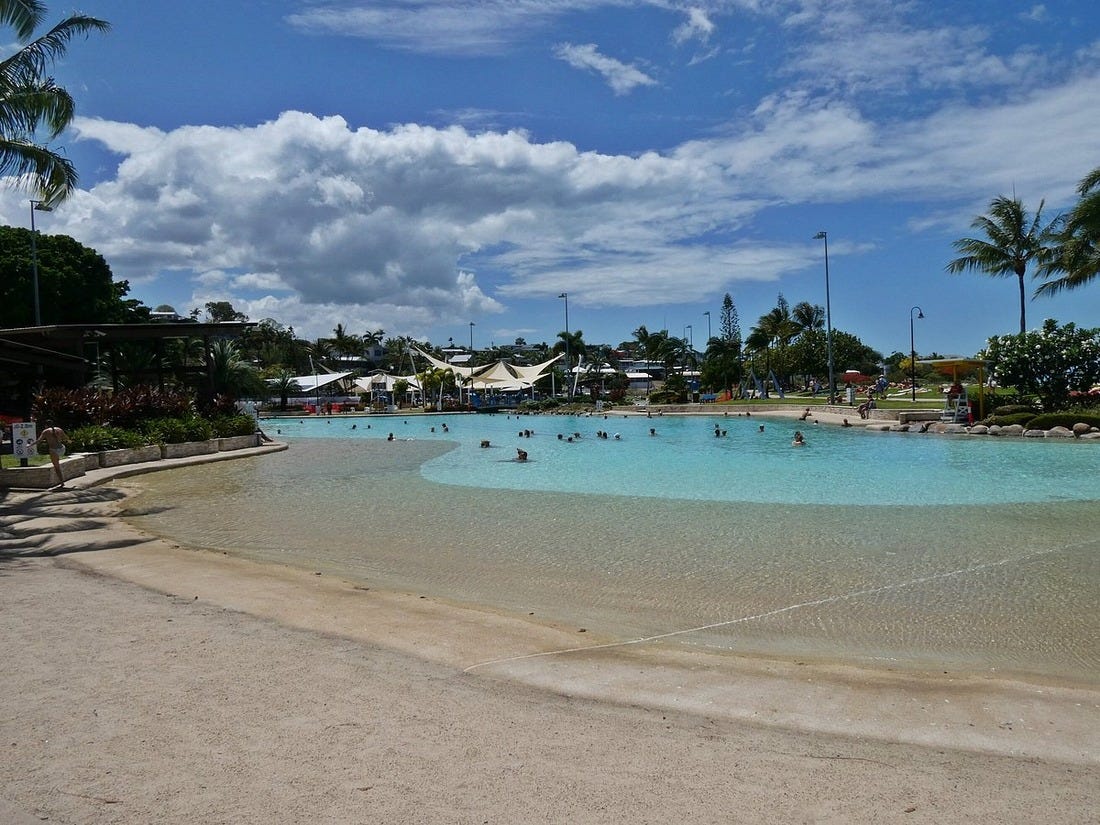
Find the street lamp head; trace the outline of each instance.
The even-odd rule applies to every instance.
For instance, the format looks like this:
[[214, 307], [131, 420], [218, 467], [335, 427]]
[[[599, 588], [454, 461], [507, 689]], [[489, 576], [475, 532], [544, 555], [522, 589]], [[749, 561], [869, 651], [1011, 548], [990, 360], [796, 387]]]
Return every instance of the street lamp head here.
[[31, 199], [30, 203], [33, 209], [37, 211], [50, 212], [54, 211], [54, 208], [44, 201]]
[[918, 310], [918, 314], [916, 317], [919, 319], [924, 319], [925, 317], [922, 311]]
[[813, 236], [813, 239], [818, 240], [822, 240], [827, 238], [827, 233], [824, 229]]

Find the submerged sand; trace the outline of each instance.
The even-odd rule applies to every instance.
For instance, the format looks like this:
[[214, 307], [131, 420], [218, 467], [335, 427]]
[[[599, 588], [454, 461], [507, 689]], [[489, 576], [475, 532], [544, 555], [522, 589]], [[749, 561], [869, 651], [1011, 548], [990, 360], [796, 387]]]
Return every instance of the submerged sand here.
[[1093, 822], [1100, 805], [1100, 693], [1084, 688], [935, 673], [899, 673], [668, 650], [656, 645], [608, 646], [581, 628], [539, 624], [411, 593], [384, 592], [325, 576], [178, 547], [140, 534], [116, 517], [126, 500], [123, 488], [99, 486], [58, 492], [9, 493], [0, 504], [0, 624], [7, 658], [0, 673], [1, 821], [107, 823], [586, 822], [1028, 822]]

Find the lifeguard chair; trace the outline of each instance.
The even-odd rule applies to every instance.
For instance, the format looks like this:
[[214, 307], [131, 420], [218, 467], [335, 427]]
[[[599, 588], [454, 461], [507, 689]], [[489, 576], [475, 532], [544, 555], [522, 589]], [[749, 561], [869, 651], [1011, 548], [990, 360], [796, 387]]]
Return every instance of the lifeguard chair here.
[[941, 421], [951, 423], [969, 423], [973, 418], [967, 391], [964, 387], [959, 387], [959, 392], [955, 393], [949, 391], [945, 399], [945, 405], [941, 413]]
[[[963, 358], [918, 360], [918, 364], [931, 366], [938, 371], [952, 376], [953, 388], [956, 392], [948, 392], [940, 417], [941, 421], [949, 423], [968, 423], [974, 420], [980, 420], [984, 415], [985, 362], [979, 359]], [[977, 399], [971, 400], [960, 378], [960, 372], [964, 374], [977, 372]], [[972, 406], [976, 400], [976, 407]]]

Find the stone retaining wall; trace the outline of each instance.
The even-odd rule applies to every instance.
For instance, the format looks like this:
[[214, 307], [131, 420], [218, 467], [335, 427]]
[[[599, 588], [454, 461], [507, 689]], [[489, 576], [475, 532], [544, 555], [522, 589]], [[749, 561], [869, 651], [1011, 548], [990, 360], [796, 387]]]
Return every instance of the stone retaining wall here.
[[[91, 453], [75, 453], [61, 460], [61, 470], [65, 481], [80, 477], [91, 471], [134, 464], [153, 462], [165, 459], [204, 455], [231, 451], [259, 446], [259, 435], [248, 435], [169, 445], [156, 445]], [[0, 469], [0, 488], [48, 489], [58, 483], [50, 463], [35, 466]]]
[[138, 448], [131, 448], [103, 451], [97, 453], [98, 459], [98, 467], [107, 468], [129, 464], [158, 460], [162, 457], [159, 445], [150, 445]]
[[160, 445], [160, 457], [166, 459], [178, 458], [215, 453], [219, 451], [219, 439], [212, 439], [207, 441], [187, 442]]

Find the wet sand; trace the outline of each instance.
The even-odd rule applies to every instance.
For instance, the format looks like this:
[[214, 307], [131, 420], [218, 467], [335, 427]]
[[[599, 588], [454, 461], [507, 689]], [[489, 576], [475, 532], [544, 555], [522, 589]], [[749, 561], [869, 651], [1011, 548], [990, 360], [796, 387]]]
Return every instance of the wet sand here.
[[117, 517], [126, 495], [119, 487], [93, 486], [69, 491], [7, 494], [0, 503], [0, 616], [6, 659], [0, 680], [1, 819], [85, 823], [498, 822], [966, 822], [1093, 822], [1100, 805], [1100, 695], [1089, 689], [936, 673], [898, 673], [678, 651], [648, 645], [607, 647], [582, 628], [540, 624], [410, 593], [384, 592], [325, 576], [183, 548], [140, 534]]

